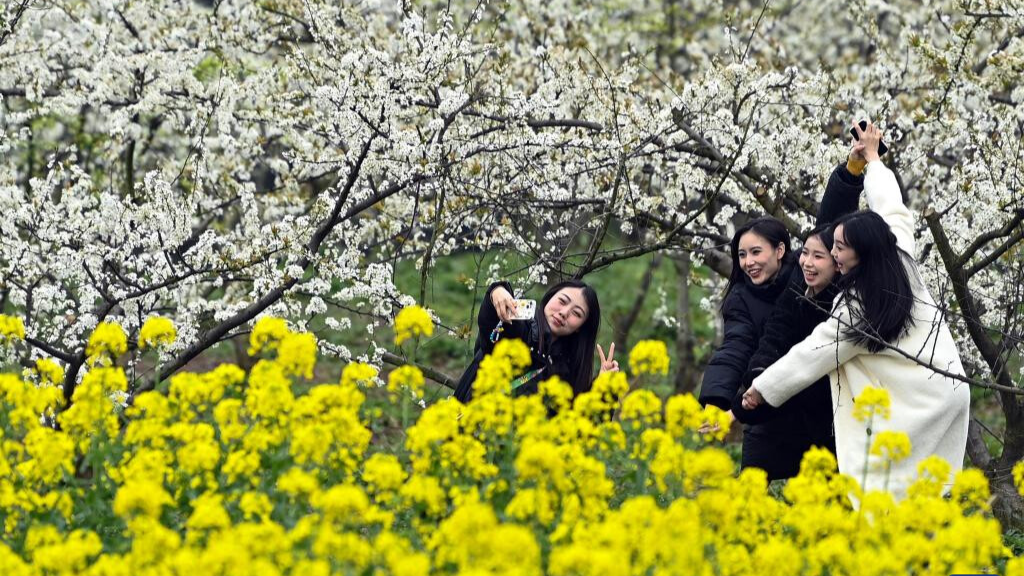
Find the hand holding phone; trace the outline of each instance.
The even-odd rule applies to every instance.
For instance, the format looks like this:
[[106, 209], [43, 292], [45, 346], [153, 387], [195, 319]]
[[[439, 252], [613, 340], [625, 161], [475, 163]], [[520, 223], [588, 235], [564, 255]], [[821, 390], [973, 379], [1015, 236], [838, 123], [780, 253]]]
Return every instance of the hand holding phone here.
[[[878, 155], [881, 156], [885, 154], [888, 150], [888, 147], [883, 142], [879, 141], [878, 150]], [[861, 120], [858, 124], [861, 131], [867, 130], [868, 123], [867, 120]], [[860, 138], [858, 132], [855, 128], [851, 128], [850, 132], [854, 139], [855, 140], [859, 141]]]

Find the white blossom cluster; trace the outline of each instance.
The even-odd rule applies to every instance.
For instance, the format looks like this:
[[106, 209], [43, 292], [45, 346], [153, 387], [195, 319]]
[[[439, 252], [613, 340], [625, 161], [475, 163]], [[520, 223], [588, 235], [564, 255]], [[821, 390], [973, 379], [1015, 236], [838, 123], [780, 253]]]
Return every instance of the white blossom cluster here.
[[[670, 12], [642, 10], [626, 0], [601, 2], [405, 3], [308, 0], [191, 2], [183, 0], [52, 0], [0, 25], [0, 297], [24, 316], [38, 353], [80, 362], [87, 333], [101, 320], [115, 319], [133, 333], [150, 313], [173, 317], [180, 337], [166, 359], [183, 361], [271, 312], [303, 325], [342, 307], [372, 318], [371, 330], [418, 297], [394, 286], [395, 266], [407, 263], [426, 274], [437, 259], [459, 251], [505, 250], [502, 266], [470, 281], [474, 284], [518, 270], [527, 282], [546, 283], [561, 275], [578, 275], [651, 250], [689, 250], [696, 265], [722, 246], [737, 218], [770, 212], [797, 232], [809, 229], [828, 173], [846, 157], [849, 121], [869, 117], [882, 125], [893, 151], [888, 159], [917, 212], [934, 211], [956, 262], [945, 261], [923, 217], [920, 230], [926, 280], [948, 305], [965, 354], [982, 363], [956, 310], [950, 267], [976, 268], [967, 279], [988, 327], [1000, 328], [1022, 303], [1020, 241], [1024, 42], [1013, 34], [1024, 24], [1020, 1], [987, 1], [975, 12], [952, 0], [850, 3], [833, 0], [762, 10], [762, 3], [676, 2]], [[327, 330], [351, 330], [351, 320], [331, 317]], [[348, 349], [324, 344], [334, 356], [352, 358]], [[676, 321], [662, 305], [657, 317], [668, 326]]]

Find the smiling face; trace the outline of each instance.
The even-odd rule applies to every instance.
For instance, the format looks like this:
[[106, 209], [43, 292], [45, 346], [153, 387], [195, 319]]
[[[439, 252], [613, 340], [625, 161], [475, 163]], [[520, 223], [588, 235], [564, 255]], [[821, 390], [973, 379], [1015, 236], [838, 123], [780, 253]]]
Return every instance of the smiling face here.
[[544, 308], [544, 315], [553, 335], [558, 337], [571, 335], [580, 329], [585, 322], [589, 313], [588, 307], [581, 288], [568, 287], [560, 290], [548, 301]]
[[844, 228], [842, 224], [835, 228], [834, 235], [834, 242], [831, 254], [835, 261], [838, 271], [842, 274], [849, 273], [859, 262], [859, 258], [855, 250], [846, 243], [844, 233]]
[[777, 274], [781, 267], [781, 261], [785, 253], [785, 248], [783, 244], [773, 247], [767, 239], [751, 231], [741, 235], [737, 254], [740, 267], [748, 276], [755, 285], [759, 285], [769, 281]]
[[837, 270], [836, 264], [825, 245], [818, 236], [814, 235], [808, 238], [801, 251], [799, 261], [805, 282], [812, 294], [817, 294], [831, 283]]

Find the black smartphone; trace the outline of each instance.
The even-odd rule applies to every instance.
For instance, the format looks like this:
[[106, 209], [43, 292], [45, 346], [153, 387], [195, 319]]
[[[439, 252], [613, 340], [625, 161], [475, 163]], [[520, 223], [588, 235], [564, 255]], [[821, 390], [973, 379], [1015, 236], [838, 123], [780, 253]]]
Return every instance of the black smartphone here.
[[[879, 156], [884, 155], [888, 151], [888, 147], [884, 143], [880, 141], [879, 143], [878, 152]], [[862, 131], [866, 130], [867, 126], [867, 120], [861, 120], [858, 124]], [[851, 127], [850, 132], [855, 140], [860, 140], [856, 130]]]

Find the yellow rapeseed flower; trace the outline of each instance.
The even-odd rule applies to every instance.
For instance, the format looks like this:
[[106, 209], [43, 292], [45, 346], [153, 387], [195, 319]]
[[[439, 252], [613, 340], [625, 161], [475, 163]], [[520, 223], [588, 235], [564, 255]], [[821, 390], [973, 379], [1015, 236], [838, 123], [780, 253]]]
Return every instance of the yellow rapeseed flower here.
[[301, 333], [291, 333], [282, 338], [279, 344], [277, 361], [288, 375], [295, 376], [301, 376], [307, 379], [312, 379], [317, 357], [317, 343], [313, 334], [306, 332]]
[[0, 342], [9, 343], [24, 340], [26, 335], [25, 331], [24, 324], [21, 318], [0, 314]]
[[51, 359], [47, 358], [41, 358], [36, 361], [35, 367], [35, 371], [39, 376], [41, 382], [57, 385], [63, 383], [65, 373], [63, 369], [58, 363]]
[[395, 344], [400, 345], [407, 339], [424, 335], [429, 337], [433, 334], [434, 328], [433, 322], [429, 313], [427, 310], [418, 305], [411, 305], [403, 308], [395, 317]]
[[531, 365], [531, 358], [529, 348], [522, 341], [514, 339], [505, 339], [499, 341], [495, 346], [492, 355], [498, 359], [507, 360], [511, 365], [514, 370], [519, 371]]
[[247, 519], [253, 519], [268, 520], [273, 510], [273, 504], [267, 494], [260, 492], [246, 491], [242, 496], [239, 502], [239, 507]]
[[553, 376], [539, 383], [538, 392], [545, 407], [554, 412], [561, 412], [569, 407], [573, 398], [573, 392], [571, 386], [563, 381], [557, 376]]
[[891, 400], [888, 392], [884, 389], [870, 386], [866, 386], [862, 391], [854, 400], [854, 406], [853, 415], [859, 421], [866, 421], [877, 415], [884, 419], [889, 419], [891, 410]]
[[353, 386], [360, 385], [367, 386], [374, 381], [379, 372], [378, 369], [368, 364], [357, 362], [349, 362], [342, 371], [341, 382], [342, 386]]
[[1024, 497], [1024, 461], [1020, 461], [1014, 466], [1012, 471], [1015, 485], [1019, 493]]
[[633, 423], [639, 428], [658, 425], [661, 420], [662, 403], [659, 397], [651, 391], [643, 389], [632, 392], [623, 400], [620, 417], [624, 423]]
[[83, 573], [93, 557], [97, 556], [103, 549], [103, 543], [97, 534], [88, 530], [74, 530], [67, 534], [60, 534], [55, 527], [48, 525], [36, 525], [29, 529], [25, 545], [26, 549], [31, 551], [31, 557], [34, 568], [41, 574], [78, 574]]
[[943, 458], [937, 455], [932, 455], [919, 462], [917, 467], [918, 477], [908, 488], [907, 493], [910, 498], [941, 498], [949, 483], [951, 472], [951, 465]]
[[94, 330], [90, 336], [86, 349], [86, 353], [92, 363], [98, 363], [104, 365], [115, 360], [127, 351], [127, 338], [124, 331], [120, 325], [112, 322], [101, 322]]
[[877, 456], [882, 457], [891, 462], [896, 462], [904, 459], [910, 455], [911, 451], [911, 443], [909, 437], [906, 433], [899, 431], [882, 431], [877, 434], [870, 448], [870, 454]]
[[629, 355], [630, 370], [636, 375], [645, 374], [659, 374], [664, 375], [668, 373], [670, 361], [666, 344], [658, 340], [641, 340], [634, 346]]
[[63, 479], [64, 475], [71, 473], [74, 467], [73, 461], [75, 444], [72, 439], [65, 434], [45, 427], [40, 427], [34, 429], [27, 434], [24, 441], [26, 451], [32, 459], [22, 463], [18, 467], [19, 471], [30, 482], [47, 485], [55, 483]]
[[362, 478], [370, 487], [371, 492], [390, 493], [397, 491], [405, 481], [406, 474], [399, 460], [392, 454], [376, 453], [366, 460], [363, 466]]
[[489, 394], [500, 393], [508, 394], [511, 389], [511, 383], [514, 378], [522, 373], [524, 369], [532, 363], [529, 349], [522, 341], [515, 339], [502, 339], [496, 345], [492, 353], [484, 357], [480, 363], [474, 384], [474, 397], [480, 398]]
[[804, 455], [801, 461], [799, 475], [807, 477], [811, 477], [826, 478], [832, 476], [838, 471], [836, 458], [831, 451], [825, 448], [817, 446], [812, 446]]
[[601, 373], [594, 381], [591, 391], [595, 394], [599, 396], [602, 400], [610, 405], [617, 406], [618, 402], [629, 391], [629, 384], [625, 374], [619, 371]]
[[320, 488], [319, 483], [314, 475], [300, 468], [293, 467], [278, 478], [278, 489], [287, 494], [294, 496], [304, 495], [308, 497], [317, 493]]
[[710, 404], [705, 407], [704, 414], [704, 419], [708, 426], [708, 431], [701, 436], [706, 439], [723, 440], [728, 433], [732, 423], [732, 419], [727, 411], [722, 410], [716, 406]]
[[127, 520], [139, 515], [158, 519], [164, 507], [174, 502], [161, 483], [143, 479], [129, 479], [124, 485], [119, 488], [113, 502], [113, 512], [123, 519]]
[[202, 494], [192, 502], [192, 511], [186, 523], [186, 527], [190, 531], [189, 535], [193, 537], [193, 531], [221, 529], [231, 525], [231, 519], [223, 505], [223, 496], [213, 492], [207, 492]]
[[952, 490], [953, 501], [959, 504], [964, 511], [977, 510], [988, 510], [990, 494], [989, 483], [983, 472], [975, 468], [969, 468], [957, 473]]
[[291, 333], [284, 319], [268, 316], [264, 316], [256, 322], [250, 335], [250, 346], [247, 353], [252, 356], [256, 355], [265, 350], [270, 351], [276, 350], [281, 340]]
[[409, 365], [404, 365], [391, 371], [388, 378], [387, 390], [392, 394], [396, 394], [404, 388], [409, 390], [415, 399], [423, 397], [424, 378], [422, 373], [419, 368]]
[[697, 399], [691, 394], [683, 394], [670, 397], [666, 404], [665, 422], [667, 431], [675, 438], [682, 438], [689, 433], [698, 430], [705, 422], [705, 413]]
[[165, 346], [172, 344], [176, 340], [177, 334], [176, 329], [172, 321], [166, 318], [158, 316], [154, 316], [147, 319], [143, 324], [140, 330], [138, 342], [140, 349]]
[[1006, 566], [1006, 576], [1024, 576], [1024, 557], [1016, 557], [1009, 560]]

